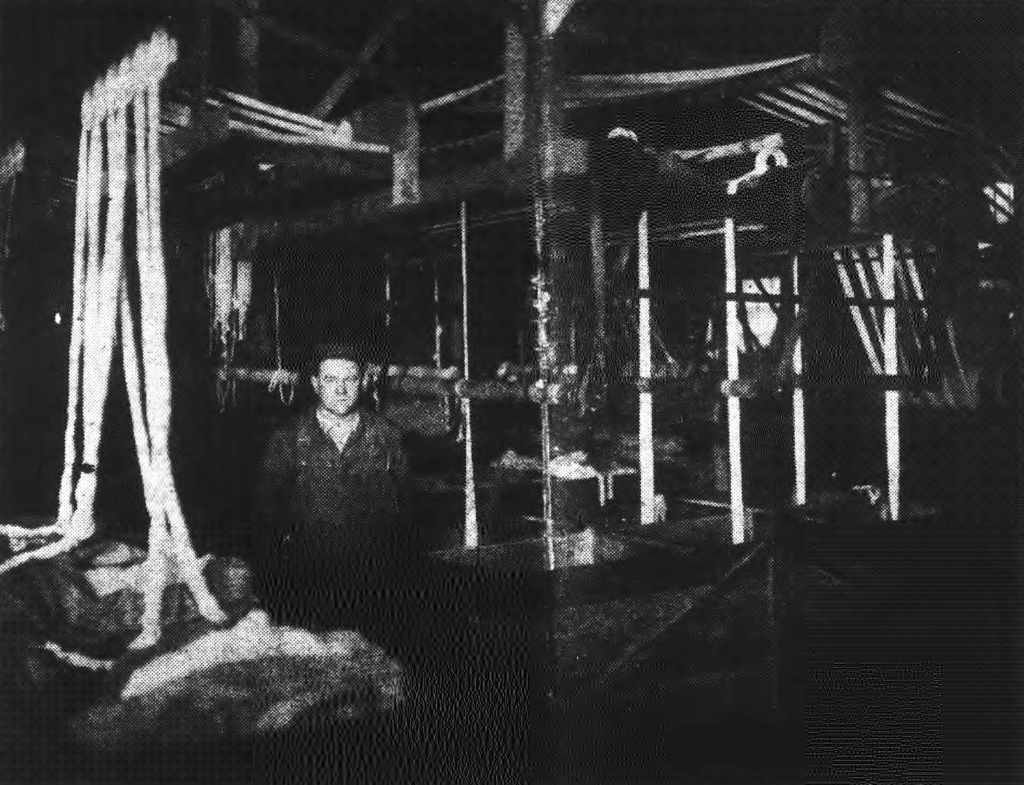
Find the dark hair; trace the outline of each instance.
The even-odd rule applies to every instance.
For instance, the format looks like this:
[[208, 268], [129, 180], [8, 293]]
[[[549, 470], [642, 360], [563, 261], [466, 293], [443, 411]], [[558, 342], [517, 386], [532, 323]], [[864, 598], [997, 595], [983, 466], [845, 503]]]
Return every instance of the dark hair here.
[[320, 364], [324, 361], [334, 359], [351, 361], [363, 366], [369, 361], [365, 351], [358, 344], [350, 343], [321, 343], [315, 347], [310, 363], [310, 372], [312, 376], [318, 372]]

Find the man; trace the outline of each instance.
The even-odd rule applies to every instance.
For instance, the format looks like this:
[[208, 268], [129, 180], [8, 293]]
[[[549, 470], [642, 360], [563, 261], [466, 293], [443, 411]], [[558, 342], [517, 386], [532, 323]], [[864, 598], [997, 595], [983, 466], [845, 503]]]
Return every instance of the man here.
[[407, 493], [408, 465], [396, 428], [361, 405], [366, 388], [365, 356], [351, 346], [321, 345], [315, 351], [311, 381], [318, 402], [312, 409], [292, 419], [271, 437], [260, 468], [254, 496], [257, 562], [264, 577], [264, 597], [275, 612], [308, 623], [358, 623], [368, 597], [379, 597], [402, 562]]

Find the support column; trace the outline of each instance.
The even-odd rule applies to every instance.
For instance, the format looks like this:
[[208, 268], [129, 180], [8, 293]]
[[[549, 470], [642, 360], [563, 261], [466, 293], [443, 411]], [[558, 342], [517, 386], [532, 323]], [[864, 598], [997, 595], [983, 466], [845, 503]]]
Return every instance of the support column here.
[[739, 378], [739, 353], [740, 327], [738, 319], [736, 238], [735, 219], [730, 216], [725, 219], [725, 282], [726, 306], [726, 331], [727, 377], [730, 383], [727, 401], [730, 485], [731, 533], [734, 545], [744, 542], [746, 517], [743, 496], [743, 480], [741, 458], [741, 421], [740, 398], [734, 394], [733, 385]]
[[591, 328], [592, 334], [589, 358], [590, 372], [586, 400], [581, 400], [581, 407], [593, 406], [601, 409], [606, 405], [605, 386], [606, 379], [607, 267], [606, 262], [604, 217], [600, 201], [598, 186], [595, 182], [592, 186], [590, 214], [590, 243], [592, 288], [593, 294]]
[[639, 422], [638, 445], [640, 492], [640, 524], [645, 525], [654, 523], [656, 515], [654, 501], [653, 404], [650, 386], [651, 376], [651, 349], [649, 243], [648, 212], [644, 210], [640, 217], [638, 229], [638, 302], [639, 306], [638, 323], [639, 345]]
[[420, 199], [420, 142], [418, 108], [409, 96], [402, 96], [397, 107], [398, 115], [398, 126], [393, 146], [393, 204], [419, 203]]
[[259, 28], [255, 18], [259, 11], [259, 0], [244, 0], [245, 14], [239, 18], [237, 41], [237, 67], [236, 82], [238, 90], [242, 93], [254, 97], [259, 97], [259, 45], [260, 41]]
[[[884, 342], [884, 372], [891, 381], [898, 373], [897, 332], [895, 294], [895, 250], [893, 236], [888, 234], [883, 237], [883, 274], [881, 283], [883, 299], [889, 302], [884, 308], [883, 338]], [[900, 508], [900, 389], [887, 389], [884, 394], [885, 400], [885, 436], [888, 482], [888, 499], [889, 521], [898, 520]]]
[[527, 114], [526, 100], [527, 90], [527, 42], [522, 30], [515, 21], [507, 21], [505, 31], [504, 74], [503, 147], [503, 157], [507, 160], [513, 157], [522, 150], [526, 136]]
[[869, 230], [870, 218], [870, 181], [867, 175], [868, 166], [867, 145], [867, 109], [865, 92], [859, 83], [852, 89], [848, 109], [847, 164], [848, 174], [849, 220], [851, 231], [862, 232]]
[[849, 202], [849, 227], [854, 232], [867, 230], [870, 219], [870, 182], [866, 176], [868, 165], [866, 129], [869, 97], [865, 82], [863, 50], [866, 35], [865, 4], [857, 0], [847, 0], [838, 6], [824, 26], [821, 48], [827, 68], [850, 87], [847, 116], [847, 132], [846, 159], [848, 176], [847, 187]]
[[[541, 272], [550, 296], [547, 311], [550, 317], [546, 355], [547, 367], [556, 367], [567, 363], [572, 321], [572, 294], [577, 287], [570, 238], [576, 211], [573, 204], [558, 189], [558, 148], [563, 136], [563, 119], [558, 42], [555, 36], [546, 33], [545, 22], [550, 0], [530, 0], [528, 16], [527, 61], [528, 88], [526, 105], [529, 111], [526, 129], [531, 159], [536, 268]], [[556, 491], [549, 474], [545, 470], [543, 487], [545, 530], [550, 537], [564, 534], [578, 527], [574, 509], [565, 493]], [[571, 447], [567, 439], [569, 412], [566, 406], [543, 404], [541, 408], [542, 458]]]
[[[805, 414], [804, 391], [801, 386], [795, 386], [793, 393], [794, 473], [794, 505], [805, 505], [807, 500]], [[791, 279], [791, 289], [794, 300], [794, 319], [798, 321], [800, 317], [799, 290], [799, 255], [795, 253], [792, 260]], [[798, 332], [793, 351], [793, 371], [799, 385], [803, 372], [802, 339]]]

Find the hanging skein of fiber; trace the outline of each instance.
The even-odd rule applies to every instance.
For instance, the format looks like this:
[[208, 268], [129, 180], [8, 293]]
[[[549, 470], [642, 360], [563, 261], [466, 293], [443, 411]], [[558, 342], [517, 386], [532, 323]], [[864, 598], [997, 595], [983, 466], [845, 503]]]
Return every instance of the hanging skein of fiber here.
[[212, 263], [213, 267], [211, 314], [214, 347], [219, 356], [230, 362], [233, 348], [230, 338], [231, 330], [230, 321], [234, 287], [232, 257], [232, 227], [224, 227], [215, 233], [214, 238]]
[[201, 614], [210, 621], [221, 622], [226, 618], [207, 586], [184, 519], [175, 485], [169, 450], [169, 435], [171, 419], [171, 384], [167, 340], [167, 285], [161, 225], [159, 136], [159, 81], [136, 94], [133, 106], [136, 123], [136, 166], [137, 202], [140, 215], [138, 241], [140, 316], [145, 417], [148, 428], [149, 462], [145, 461], [145, 439], [139, 450], [140, 465], [147, 496], [152, 502], [148, 557], [145, 566], [143, 632], [132, 646], [141, 648], [156, 642], [159, 637], [163, 591], [173, 576], [178, 578], [191, 592]]
[[246, 329], [252, 293], [252, 260], [239, 258], [235, 261], [234, 280], [234, 288], [231, 302], [232, 314], [234, 318], [236, 342], [244, 342], [246, 335]]
[[[1, 572], [33, 559], [40, 559], [66, 552], [96, 531], [93, 513], [100, 442], [112, 355], [120, 315], [124, 370], [146, 506], [150, 516], [149, 552], [145, 566], [143, 632], [134, 646], [148, 646], [159, 637], [163, 591], [172, 576], [180, 579], [193, 594], [200, 612], [214, 623], [226, 619], [205, 583], [177, 497], [169, 454], [171, 389], [167, 343], [167, 285], [161, 233], [159, 134], [159, 88], [166, 71], [177, 55], [176, 43], [160, 31], [98, 82], [83, 98], [74, 258], [73, 322], [69, 358], [69, 397], [65, 453], [56, 524], [45, 531], [0, 527], [2, 535], [24, 538], [60, 533], [60, 541], [23, 553], [0, 566]], [[137, 243], [142, 361], [140, 369], [123, 255], [128, 165], [129, 115], [134, 121]], [[79, 397], [81, 402], [82, 456], [77, 463], [75, 453]], [[101, 221], [101, 192], [105, 172], [109, 190], [105, 221]]]

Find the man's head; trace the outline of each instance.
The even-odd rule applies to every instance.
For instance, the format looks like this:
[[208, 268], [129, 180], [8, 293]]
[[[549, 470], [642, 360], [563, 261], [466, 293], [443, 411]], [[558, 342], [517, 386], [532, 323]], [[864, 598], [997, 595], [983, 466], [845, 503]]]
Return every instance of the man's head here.
[[344, 416], [351, 413], [358, 405], [362, 391], [363, 375], [363, 367], [359, 353], [350, 347], [335, 345], [324, 345], [317, 348], [314, 358], [313, 372], [311, 378], [313, 388], [317, 395], [321, 407], [338, 416]]

